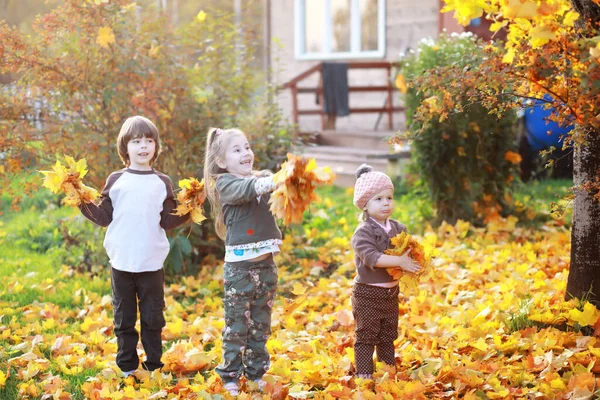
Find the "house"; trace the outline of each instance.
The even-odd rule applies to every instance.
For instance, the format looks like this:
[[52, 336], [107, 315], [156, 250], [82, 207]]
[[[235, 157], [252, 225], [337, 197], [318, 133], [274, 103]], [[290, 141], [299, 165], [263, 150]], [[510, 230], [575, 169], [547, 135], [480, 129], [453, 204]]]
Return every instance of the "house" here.
[[[452, 20], [452, 15], [440, 13], [442, 0], [285, 0], [267, 1], [265, 7], [267, 57], [274, 70], [270, 78], [273, 83], [284, 84], [277, 97], [280, 107], [293, 123], [297, 123], [299, 134], [313, 135], [316, 146], [305, 148], [305, 154], [316, 158], [320, 165], [329, 165], [339, 174], [338, 185], [348, 186], [354, 183], [353, 173], [362, 162], [367, 162], [375, 168], [397, 176], [401, 175], [410, 153], [407, 147], [391, 147], [385, 139], [404, 129], [405, 120], [400, 95], [393, 83], [403, 54], [415, 48], [421, 39], [436, 37], [441, 30], [458, 31], [463, 30]], [[322, 114], [322, 86], [321, 67], [324, 62], [348, 63], [349, 115], [339, 117]]]

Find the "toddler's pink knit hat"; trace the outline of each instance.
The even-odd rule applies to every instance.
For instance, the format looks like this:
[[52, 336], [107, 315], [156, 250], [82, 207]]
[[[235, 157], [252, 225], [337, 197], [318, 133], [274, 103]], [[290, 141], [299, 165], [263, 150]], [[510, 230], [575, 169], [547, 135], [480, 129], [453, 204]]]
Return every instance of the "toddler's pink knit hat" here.
[[362, 164], [357, 170], [355, 174], [357, 178], [355, 185], [353, 202], [355, 206], [362, 210], [370, 199], [375, 195], [380, 192], [387, 189], [394, 189], [394, 186], [390, 178], [382, 172], [374, 171], [372, 167], [366, 164]]

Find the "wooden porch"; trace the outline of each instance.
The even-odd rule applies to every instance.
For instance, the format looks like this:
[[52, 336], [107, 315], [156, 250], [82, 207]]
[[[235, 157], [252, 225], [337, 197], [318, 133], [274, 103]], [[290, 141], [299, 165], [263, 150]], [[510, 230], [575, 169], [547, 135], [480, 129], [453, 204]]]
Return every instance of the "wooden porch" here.
[[[375, 85], [356, 85], [348, 78], [349, 114], [361, 114], [372, 113], [379, 114], [372, 129], [358, 129], [344, 130], [336, 129], [336, 115], [325, 113], [323, 109], [324, 100], [323, 93], [323, 63], [319, 63], [287, 82], [280, 89], [291, 90], [292, 118], [298, 134], [306, 145], [303, 151], [305, 155], [317, 159], [318, 165], [331, 167], [338, 177], [335, 184], [339, 186], [352, 186], [355, 180], [354, 173], [360, 164], [367, 163], [377, 170], [388, 173], [392, 178], [400, 178], [404, 173], [407, 161], [411, 157], [408, 146], [391, 146], [387, 140], [394, 135], [394, 113], [404, 113], [405, 107], [394, 104], [394, 97], [399, 95], [393, 83], [395, 77], [394, 70], [400, 64], [384, 61], [373, 62], [348, 62], [348, 70], [354, 69], [363, 70], [370, 69], [383, 70], [387, 79]], [[352, 107], [352, 98], [357, 94], [378, 93], [385, 94], [385, 100], [382, 107], [370, 106]], [[300, 116], [320, 115], [320, 131], [315, 132], [302, 129]], [[298, 97], [303, 94], [311, 94], [318, 97], [320, 108], [300, 108]], [[318, 73], [318, 84], [314, 87], [308, 86], [305, 82], [314, 78]], [[383, 117], [387, 120], [386, 129], [378, 129]]]

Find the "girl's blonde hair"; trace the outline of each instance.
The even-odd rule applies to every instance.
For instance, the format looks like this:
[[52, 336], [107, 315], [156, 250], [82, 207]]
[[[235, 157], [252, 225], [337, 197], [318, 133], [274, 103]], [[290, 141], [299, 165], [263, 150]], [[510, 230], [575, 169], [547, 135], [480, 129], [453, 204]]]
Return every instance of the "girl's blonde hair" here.
[[230, 139], [236, 136], [246, 136], [240, 129], [226, 129], [212, 128], [208, 131], [205, 153], [204, 171], [205, 187], [205, 192], [211, 206], [211, 213], [215, 226], [216, 233], [221, 239], [225, 240], [226, 234], [226, 227], [223, 218], [222, 209], [216, 188], [216, 181], [219, 175], [228, 172], [217, 164], [217, 160], [224, 160], [225, 152]]
[[151, 138], [156, 142], [155, 152], [149, 164], [153, 164], [158, 157], [161, 151], [161, 146], [159, 134], [157, 127], [148, 119], [142, 116], [134, 116], [126, 119], [121, 128], [117, 140], [117, 149], [120, 157], [125, 166], [129, 166], [130, 161], [127, 149], [127, 145], [131, 140], [143, 137], [147, 138]]

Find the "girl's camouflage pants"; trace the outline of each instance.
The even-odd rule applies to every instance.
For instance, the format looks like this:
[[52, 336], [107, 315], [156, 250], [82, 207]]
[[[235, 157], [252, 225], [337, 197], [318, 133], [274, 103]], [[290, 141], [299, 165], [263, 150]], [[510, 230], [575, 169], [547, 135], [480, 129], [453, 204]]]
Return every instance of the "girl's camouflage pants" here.
[[258, 262], [246, 261], [224, 263], [224, 295], [225, 325], [222, 333], [223, 337], [222, 342], [223, 362], [216, 368], [216, 372], [220, 375], [224, 383], [235, 382], [244, 374], [249, 380], [256, 380], [261, 378], [270, 367], [270, 359], [266, 347], [266, 342], [271, 333], [271, 314], [274, 296], [277, 288], [277, 270], [272, 256]]

